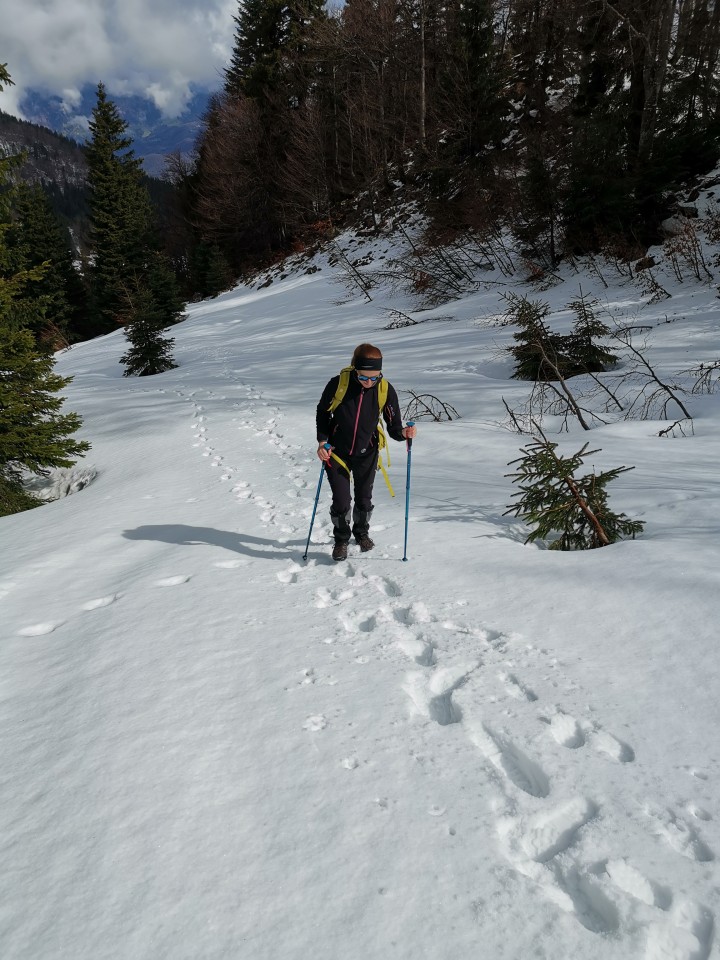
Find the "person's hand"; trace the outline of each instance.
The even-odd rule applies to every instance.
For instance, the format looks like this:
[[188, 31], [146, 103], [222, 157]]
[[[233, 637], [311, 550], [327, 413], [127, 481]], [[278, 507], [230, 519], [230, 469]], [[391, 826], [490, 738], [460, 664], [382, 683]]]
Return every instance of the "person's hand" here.
[[406, 439], [414, 439], [417, 433], [417, 429], [414, 425], [412, 426], [408, 426], [403, 429], [403, 437]]
[[331, 459], [331, 449], [327, 448], [324, 442], [318, 446], [317, 455], [322, 461], [327, 462]]

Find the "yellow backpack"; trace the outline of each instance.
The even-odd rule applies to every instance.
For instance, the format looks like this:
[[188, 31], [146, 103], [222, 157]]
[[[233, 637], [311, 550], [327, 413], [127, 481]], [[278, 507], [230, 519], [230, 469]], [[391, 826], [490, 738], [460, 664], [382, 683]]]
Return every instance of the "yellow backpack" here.
[[[381, 471], [392, 497], [395, 495], [382, 459], [380, 451], [388, 446], [388, 466], [390, 466], [390, 454], [386, 436], [382, 424], [382, 414], [387, 400], [388, 390], [388, 382], [383, 378], [378, 383], [379, 419], [377, 427], [378, 433], [378, 464], [377, 469]], [[327, 410], [332, 413], [340, 405], [347, 391], [351, 374], [356, 370], [352, 365], [342, 369], [339, 376], [339, 382], [332, 400]], [[331, 458], [337, 462], [349, 473], [349, 469], [342, 459], [338, 457], [335, 453], [331, 453]]]

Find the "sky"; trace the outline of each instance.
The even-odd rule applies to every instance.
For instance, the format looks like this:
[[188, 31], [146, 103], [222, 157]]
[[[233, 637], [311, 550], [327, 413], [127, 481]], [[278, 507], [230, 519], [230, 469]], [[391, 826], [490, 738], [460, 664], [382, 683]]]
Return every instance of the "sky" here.
[[69, 114], [78, 106], [82, 88], [103, 81], [111, 95], [142, 95], [153, 101], [168, 119], [180, 116], [191, 97], [192, 89], [215, 90], [222, 84], [222, 72], [229, 59], [234, 33], [233, 16], [238, 12], [237, 0], [31, 0], [3, 0], [0, 42], [0, 62], [6, 62], [15, 85], [0, 95], [0, 108], [21, 117], [22, 96], [29, 90], [61, 97]]
[[[333, 241], [366, 275], [369, 300], [340, 266], [335, 249], [292, 260], [210, 301], [188, 305], [188, 320], [172, 328], [176, 368], [157, 377], [123, 378], [121, 330], [57, 354], [57, 373], [71, 377], [66, 408], [80, 413], [92, 449], [73, 471], [57, 471], [45, 485], [74, 493], [0, 523], [0, 956], [14, 960], [339, 960], [528, 960], [720, 960], [720, 731], [718, 442], [720, 393], [683, 395], [695, 421], [663, 437], [668, 420], [626, 418], [599, 400], [590, 432], [548, 414], [543, 427], [565, 456], [591, 444], [583, 472], [633, 465], [608, 486], [609, 507], [646, 523], [641, 536], [600, 549], [566, 554], [525, 542], [529, 527], [506, 512], [515, 488], [507, 475], [527, 439], [510, 430], [502, 399], [519, 411], [531, 385], [512, 379], [512, 326], [502, 322], [508, 290], [548, 302], [550, 328], [564, 334], [573, 320], [566, 304], [583, 290], [619, 321], [643, 327], [646, 355], [664, 381], [691, 386], [687, 368], [720, 356], [717, 246], [704, 239], [714, 205], [711, 186], [700, 195], [697, 228], [713, 278], [696, 279], [691, 254], [650, 249], [664, 297], [611, 261], [563, 262], [543, 286], [526, 282], [529, 267], [518, 255], [513, 275], [482, 270], [464, 292], [432, 308], [391, 280], [398, 256], [419, 267], [406, 237], [340, 235]], [[394, 499], [378, 476], [371, 527], [375, 550], [333, 564], [329, 493], [316, 455], [315, 408], [323, 388], [362, 341], [382, 347], [384, 374], [398, 390], [406, 421], [409, 391], [446, 402], [461, 414], [450, 422], [420, 416], [410, 462], [403, 444], [389, 440]], [[303, 560], [316, 494], [320, 499], [307, 555]], [[625, 399], [611, 372], [600, 379]], [[398, 316], [416, 323], [387, 329]]]

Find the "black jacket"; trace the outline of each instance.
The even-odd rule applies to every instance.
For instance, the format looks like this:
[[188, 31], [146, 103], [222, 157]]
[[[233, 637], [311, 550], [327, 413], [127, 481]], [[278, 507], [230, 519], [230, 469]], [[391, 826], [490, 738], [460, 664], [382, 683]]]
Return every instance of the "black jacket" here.
[[[342, 401], [332, 414], [328, 410], [339, 384], [339, 375], [332, 378], [327, 384], [317, 407], [316, 421], [318, 443], [330, 442], [340, 456], [361, 455], [377, 448], [377, 427], [379, 416], [378, 383], [370, 388], [361, 387], [354, 372], [350, 377], [347, 390]], [[403, 423], [401, 419], [397, 394], [392, 385], [387, 381], [388, 392], [383, 414], [389, 436], [398, 441], [403, 441]]]

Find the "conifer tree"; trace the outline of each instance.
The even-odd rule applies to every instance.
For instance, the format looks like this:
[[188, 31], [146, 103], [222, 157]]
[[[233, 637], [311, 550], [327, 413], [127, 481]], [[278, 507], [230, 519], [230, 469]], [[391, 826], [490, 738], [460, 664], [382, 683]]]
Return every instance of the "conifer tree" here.
[[193, 287], [201, 298], [214, 297], [228, 289], [232, 282], [232, 273], [227, 260], [216, 243], [209, 243], [201, 241], [194, 248], [191, 263], [191, 271]]
[[[123, 311], [121, 315], [125, 325], [125, 331], [130, 347], [120, 360], [126, 367], [124, 376], [141, 376], [152, 375], [172, 369], [176, 366], [172, 358], [173, 339], [162, 334], [167, 325], [167, 312], [148, 284], [136, 276], [130, 279], [125, 285], [123, 291]], [[161, 273], [163, 269], [161, 264], [156, 267]], [[158, 277], [156, 284], [161, 282]]]
[[325, 0], [240, 0], [238, 13], [235, 18], [236, 30], [231, 62], [225, 73], [225, 91], [231, 96], [245, 95], [254, 99], [270, 99], [283, 85], [287, 85], [290, 63], [302, 54], [311, 24], [324, 12]]
[[[25, 287], [42, 281], [45, 265], [17, 270], [12, 266], [13, 260], [6, 241], [9, 224], [9, 211], [15, 189], [7, 185], [9, 170], [16, 161], [12, 158], [0, 158], [0, 516], [18, 512], [39, 504], [24, 488], [23, 481], [27, 474], [40, 473], [48, 467], [71, 466], [75, 458], [89, 449], [89, 443], [72, 438], [82, 422], [78, 415], [59, 413], [65, 398], [57, 395], [71, 381], [53, 373], [53, 355], [37, 351], [32, 333], [21, 326], [23, 320], [29, 328], [39, 328], [44, 320], [44, 304], [42, 299], [25, 297]], [[4, 65], [0, 65], [0, 87], [11, 82]]]
[[575, 454], [567, 458], [557, 453], [557, 444], [550, 442], [540, 430], [540, 437], [522, 449], [523, 456], [508, 465], [519, 464], [518, 470], [508, 475], [520, 488], [514, 495], [520, 499], [505, 512], [523, 519], [527, 523], [535, 526], [524, 542], [547, 541], [551, 550], [581, 550], [607, 546], [625, 537], [634, 537], [642, 531], [645, 523], [629, 519], [625, 514], [616, 514], [609, 507], [607, 485], [621, 474], [634, 468], [623, 466], [599, 473], [590, 473], [578, 478], [575, 474], [583, 466], [584, 458], [600, 451], [588, 449], [587, 443]]
[[90, 191], [92, 264], [89, 272], [91, 287], [91, 305], [98, 324], [97, 333], [106, 333], [117, 329], [119, 306], [122, 300], [122, 285], [130, 273], [141, 272], [150, 237], [151, 223], [150, 204], [141, 182], [140, 161], [134, 157], [131, 139], [126, 135], [127, 125], [121, 117], [114, 103], [108, 99], [103, 84], [98, 85], [96, 104], [90, 126], [92, 136], [87, 148], [88, 176]]
[[[89, 449], [89, 444], [72, 437], [81, 425], [81, 419], [76, 413], [60, 413], [65, 398], [58, 395], [72, 380], [53, 373], [53, 356], [37, 352], [32, 335], [27, 331], [11, 329], [3, 323], [2, 310], [0, 306], [0, 516], [18, 512], [38, 505], [38, 501], [24, 489], [23, 480], [27, 474], [41, 474], [47, 467], [69, 467]], [[3, 292], [4, 281], [0, 279], [0, 296]]]
[[516, 359], [516, 367], [512, 377], [517, 379], [534, 381], [553, 378], [552, 372], [548, 367], [546, 357], [555, 365], [559, 365], [562, 361], [561, 338], [551, 332], [545, 321], [549, 311], [549, 305], [540, 301], [532, 301], [525, 297], [511, 293], [504, 297], [509, 306], [509, 316], [520, 329], [512, 335], [517, 345], [508, 348], [508, 352]]
[[27, 298], [41, 300], [45, 306], [45, 316], [39, 329], [30, 328], [39, 344], [56, 349], [74, 340], [87, 336], [87, 307], [85, 290], [80, 276], [74, 265], [69, 236], [56, 217], [42, 188], [21, 183], [14, 192], [13, 221], [7, 235], [8, 245], [13, 249], [18, 265], [25, 269], [46, 264], [41, 280], [27, 283], [25, 293]]
[[565, 379], [582, 374], [603, 372], [614, 366], [618, 358], [603, 346], [596, 342], [596, 338], [608, 336], [610, 329], [598, 319], [593, 310], [593, 302], [581, 293], [569, 305], [577, 317], [572, 332], [564, 336], [552, 332], [545, 321], [549, 311], [548, 304], [511, 293], [504, 298], [509, 305], [509, 316], [520, 328], [513, 336], [517, 346], [509, 347], [508, 352], [517, 360], [513, 378], [532, 381]]
[[503, 77], [500, 59], [495, 51], [494, 0], [462, 0], [454, 6], [455, 22], [450, 25], [453, 46], [445, 65], [452, 62], [451, 89], [457, 100], [455, 107], [460, 109], [458, 115], [460, 122], [458, 133], [463, 155], [473, 157], [479, 154], [492, 143], [498, 143], [503, 133], [503, 117], [507, 110], [507, 105], [502, 95]]
[[594, 308], [598, 302], [581, 293], [567, 304], [577, 317], [571, 336], [565, 338], [565, 348], [568, 359], [567, 370], [564, 375], [569, 376], [585, 373], [603, 372], [614, 366], [618, 360], [617, 356], [597, 342], [597, 338], [606, 337], [612, 332], [596, 315]]
[[[166, 346], [159, 343], [152, 350], [147, 346], [150, 335], [162, 341], [162, 330], [179, 321], [182, 313], [182, 304], [172, 272], [160, 252], [148, 193], [143, 183], [140, 162], [134, 156], [131, 139], [126, 134], [127, 126], [100, 83], [91, 126], [92, 139], [88, 147], [88, 158], [92, 228], [93, 261], [90, 273], [93, 308], [101, 322], [103, 333], [116, 328], [119, 323], [139, 323], [141, 327], [137, 332], [127, 331], [131, 343], [142, 343], [145, 360], [139, 364], [133, 359], [132, 370], [142, 369], [143, 375], [162, 372], [173, 366]], [[158, 359], [158, 366], [154, 367], [152, 358]], [[126, 356], [135, 356], [132, 349]]]

